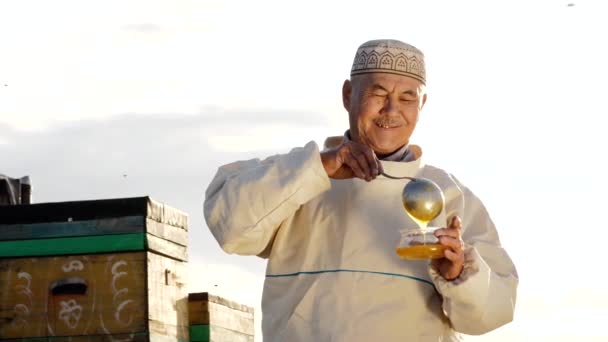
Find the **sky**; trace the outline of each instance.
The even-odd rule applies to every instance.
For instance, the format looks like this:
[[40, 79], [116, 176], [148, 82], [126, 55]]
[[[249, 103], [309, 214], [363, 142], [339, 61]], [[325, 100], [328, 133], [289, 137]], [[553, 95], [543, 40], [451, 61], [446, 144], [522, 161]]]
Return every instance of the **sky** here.
[[606, 239], [603, 196], [608, 189], [603, 178], [608, 171], [603, 151], [608, 142], [603, 123], [608, 110], [604, 92], [608, 73], [608, 51], [604, 42], [608, 26], [605, 1], [359, 1], [126, 1], [14, 1], [0, 0], [0, 173], [14, 177], [31, 176], [34, 202], [114, 198], [146, 195], [190, 213], [190, 292], [208, 291], [256, 308], [257, 329], [261, 315], [259, 307], [265, 264], [262, 259], [224, 254], [205, 226], [202, 210], [205, 189], [219, 166], [232, 161], [282, 153], [313, 140], [321, 144], [326, 136], [343, 134], [349, 122], [341, 103], [341, 85], [348, 76], [357, 46], [370, 39], [393, 38], [409, 42], [424, 51], [426, 58], [428, 99], [411, 143], [421, 145], [427, 163], [449, 170], [483, 200], [499, 230], [501, 241], [518, 267], [520, 284], [514, 322], [481, 337], [466, 337], [465, 341], [605, 341], [608, 337], [602, 322], [608, 315], [608, 296], [604, 285], [602, 241]]

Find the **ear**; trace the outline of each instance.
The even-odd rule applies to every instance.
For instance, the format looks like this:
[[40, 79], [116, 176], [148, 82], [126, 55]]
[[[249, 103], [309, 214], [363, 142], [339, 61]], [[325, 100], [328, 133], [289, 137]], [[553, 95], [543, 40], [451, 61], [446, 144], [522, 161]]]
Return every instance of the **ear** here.
[[422, 101], [420, 108], [421, 111], [424, 106], [427, 100], [427, 96], [426, 92], [423, 96]]
[[352, 87], [350, 80], [345, 80], [342, 89], [342, 95], [343, 105], [347, 112], [350, 112], [351, 101]]

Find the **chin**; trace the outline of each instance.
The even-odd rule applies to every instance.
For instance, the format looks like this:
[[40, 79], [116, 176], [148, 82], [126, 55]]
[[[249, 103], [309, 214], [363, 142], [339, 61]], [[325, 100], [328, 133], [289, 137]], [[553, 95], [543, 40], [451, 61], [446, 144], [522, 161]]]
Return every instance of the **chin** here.
[[370, 145], [376, 152], [385, 154], [394, 152], [406, 144], [407, 144], [407, 140], [403, 141], [395, 139], [395, 137], [382, 137], [385, 139], [370, 139]]
[[402, 145], [392, 145], [388, 146], [384, 145], [377, 146], [379, 145], [375, 145], [372, 147], [375, 153], [381, 155], [386, 155], [390, 154], [394, 152], [404, 145], [405, 144], [400, 144]]

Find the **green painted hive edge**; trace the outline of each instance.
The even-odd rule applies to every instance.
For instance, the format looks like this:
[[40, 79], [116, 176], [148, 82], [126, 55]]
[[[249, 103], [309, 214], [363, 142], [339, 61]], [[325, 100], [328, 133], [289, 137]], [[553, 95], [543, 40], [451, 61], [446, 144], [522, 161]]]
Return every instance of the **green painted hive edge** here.
[[27, 240], [5, 241], [0, 241], [0, 258], [13, 257], [46, 256], [56, 255], [87, 254], [145, 250], [145, 233], [134, 233], [130, 234], [106, 235], [62, 238]]
[[146, 228], [146, 218], [142, 216], [127, 216], [118, 218], [109, 218], [78, 221], [52, 222], [20, 224], [0, 224], [0, 241], [25, 240], [70, 237], [87, 236], [107, 235], [137, 233], [145, 232]]
[[190, 341], [193, 342], [209, 342], [210, 334], [209, 329], [209, 325], [192, 325], [189, 327], [190, 331]]

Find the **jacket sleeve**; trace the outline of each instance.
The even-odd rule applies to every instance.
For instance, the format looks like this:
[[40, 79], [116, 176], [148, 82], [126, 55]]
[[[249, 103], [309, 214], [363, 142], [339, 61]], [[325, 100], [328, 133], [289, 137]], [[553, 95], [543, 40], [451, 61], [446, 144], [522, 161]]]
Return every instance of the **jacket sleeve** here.
[[220, 167], [206, 191], [204, 205], [204, 213], [207, 225], [223, 250], [230, 254], [253, 255], [267, 254], [267, 248], [271, 243], [279, 227], [283, 221], [298, 210], [300, 206], [330, 188], [330, 181], [322, 165], [318, 146], [313, 142], [309, 142], [306, 146], [293, 149], [289, 153], [270, 157], [264, 160], [256, 159], [236, 162]]
[[450, 281], [445, 280], [434, 267], [430, 267], [430, 275], [438, 291], [443, 297], [443, 309], [455, 330], [470, 335], [480, 335], [495, 329], [512, 321], [514, 312], [518, 282], [518, 277], [516, 269], [511, 259], [505, 250], [501, 246], [496, 228], [482, 202], [467, 188], [459, 184], [463, 194], [464, 206], [462, 216], [462, 237], [465, 243], [465, 263], [463, 271], [457, 279]]

